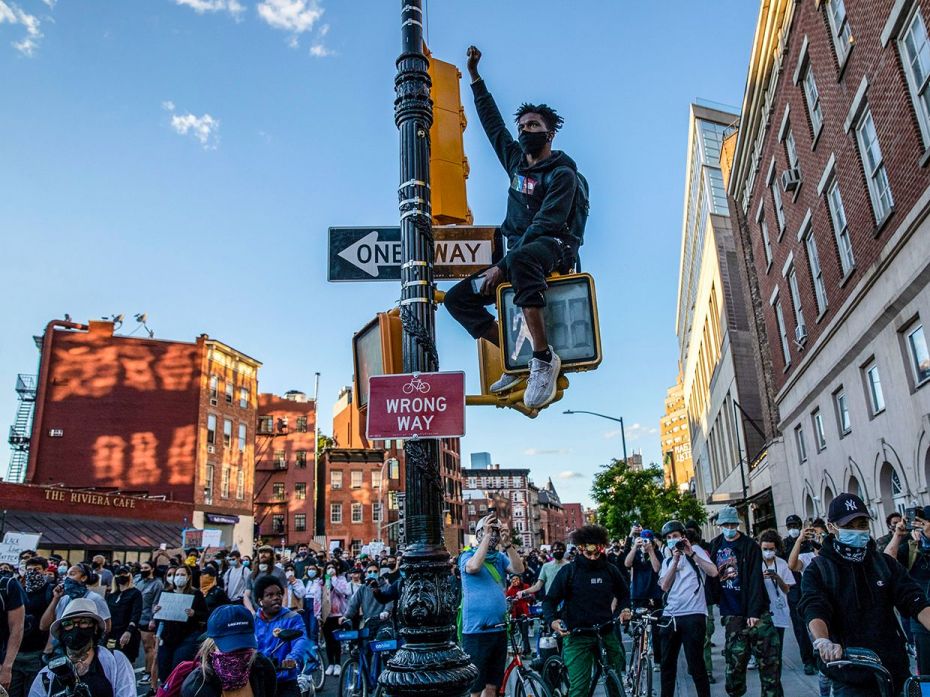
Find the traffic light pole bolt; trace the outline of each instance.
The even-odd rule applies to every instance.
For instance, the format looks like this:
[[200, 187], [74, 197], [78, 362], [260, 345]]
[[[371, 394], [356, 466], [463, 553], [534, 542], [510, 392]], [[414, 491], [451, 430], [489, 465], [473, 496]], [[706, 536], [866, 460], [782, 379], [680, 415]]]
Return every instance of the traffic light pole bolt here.
[[[442, 521], [443, 493], [439, 465], [438, 441], [410, 439], [405, 442], [405, 523], [407, 543], [403, 555], [401, 596], [398, 605], [398, 622], [405, 645], [395, 654], [378, 680], [391, 697], [447, 697], [465, 694], [478, 675], [466, 654], [453, 642], [457, 595], [451, 582], [450, 557], [443, 544]], [[404, 372], [431, 372], [439, 369], [435, 344], [435, 316], [433, 272], [434, 252], [429, 185], [430, 127], [432, 123], [428, 61], [423, 51], [423, 21], [422, 0], [401, 0], [402, 53], [397, 61], [395, 119], [400, 135], [400, 159], [401, 293], [400, 312], [403, 329]]]

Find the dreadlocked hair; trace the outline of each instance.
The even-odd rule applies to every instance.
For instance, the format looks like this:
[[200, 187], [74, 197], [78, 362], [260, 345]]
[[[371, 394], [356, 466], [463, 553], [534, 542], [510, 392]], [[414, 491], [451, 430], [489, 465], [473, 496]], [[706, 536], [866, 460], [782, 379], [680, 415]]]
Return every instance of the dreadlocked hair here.
[[565, 120], [552, 108], [545, 104], [541, 104], [523, 103], [515, 113], [515, 121], [518, 122], [526, 113], [536, 113], [540, 115], [545, 123], [549, 132], [559, 132]]

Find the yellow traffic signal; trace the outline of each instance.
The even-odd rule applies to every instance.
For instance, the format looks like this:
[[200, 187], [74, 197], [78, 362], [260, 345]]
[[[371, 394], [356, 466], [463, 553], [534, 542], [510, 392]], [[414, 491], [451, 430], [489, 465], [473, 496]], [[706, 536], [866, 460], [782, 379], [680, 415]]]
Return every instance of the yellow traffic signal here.
[[353, 336], [354, 386], [354, 393], [358, 409], [367, 408], [369, 385], [369, 378], [373, 376], [403, 373], [402, 338], [402, 326], [398, 309], [387, 312], [381, 312], [363, 328]]
[[433, 102], [433, 122], [430, 132], [430, 177], [432, 216], [435, 224], [470, 224], [474, 221], [467, 202], [466, 182], [469, 172], [468, 161], [464, 154], [463, 133], [467, 124], [460, 96], [460, 73], [455, 65], [433, 58], [424, 46], [424, 50], [429, 59], [429, 73], [431, 80], [431, 98]]
[[[512, 408], [531, 418], [535, 418], [540, 410], [526, 407], [523, 402], [526, 385], [525, 381], [518, 383], [508, 392], [497, 394], [492, 394], [489, 389], [490, 385], [499, 379], [503, 370], [503, 362], [500, 349], [496, 346], [484, 339], [477, 339], [481, 390], [481, 395], [470, 395], [466, 397], [466, 404], [472, 406], [482, 405]], [[560, 400], [570, 383], [564, 374], [560, 374], [557, 380], [557, 390], [553, 403]]]

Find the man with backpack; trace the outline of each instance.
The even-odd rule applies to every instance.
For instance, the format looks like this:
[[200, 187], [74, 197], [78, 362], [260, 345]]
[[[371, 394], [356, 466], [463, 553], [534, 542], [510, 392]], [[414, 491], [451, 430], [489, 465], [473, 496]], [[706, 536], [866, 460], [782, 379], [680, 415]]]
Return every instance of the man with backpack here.
[[[828, 517], [828, 533], [824, 538], [819, 552], [802, 575], [802, 595], [799, 608], [813, 637], [813, 647], [825, 664], [842, 658], [844, 649], [851, 646], [873, 650], [893, 677], [893, 694], [899, 694], [910, 672], [904, 636], [894, 612], [898, 610], [902, 616], [915, 618], [924, 629], [930, 628], [930, 605], [925, 594], [900, 563], [877, 550], [869, 531], [870, 514], [862, 499], [853, 494], [842, 493], [830, 502]], [[873, 697], [876, 693], [875, 674], [863, 669], [824, 667], [824, 671], [831, 681], [834, 697]]]
[[[478, 671], [478, 675], [470, 690], [472, 697], [495, 697], [502, 681], [508, 648], [505, 628], [501, 626], [507, 611], [504, 583], [507, 574], [518, 574], [524, 571], [522, 560], [511, 542], [509, 531], [503, 528], [493, 513], [478, 521], [475, 534], [478, 542], [477, 549], [466, 548], [460, 555], [458, 561], [462, 579], [461, 632], [461, 648], [468, 654]], [[498, 551], [498, 545], [502, 545], [502, 551]]]
[[[554, 400], [561, 363], [548, 341], [543, 314], [547, 276], [556, 271], [565, 273], [575, 265], [581, 244], [588, 210], [587, 184], [570, 157], [560, 151], [553, 151], [551, 144], [564, 119], [545, 104], [523, 104], [516, 113], [518, 141], [510, 135], [499, 110], [477, 70], [482, 53], [472, 45], [468, 50], [468, 67], [480, 122], [510, 180], [506, 217], [500, 229], [507, 240], [508, 252], [500, 262], [457, 284], [446, 294], [444, 303], [449, 312], [475, 339], [484, 338], [498, 346], [498, 323], [485, 307], [495, 303], [495, 291], [502, 282], [511, 281], [515, 294], [514, 303], [521, 310], [533, 351], [523, 403], [530, 408], [542, 408]], [[489, 388], [496, 393], [512, 390], [524, 378], [505, 374]]]

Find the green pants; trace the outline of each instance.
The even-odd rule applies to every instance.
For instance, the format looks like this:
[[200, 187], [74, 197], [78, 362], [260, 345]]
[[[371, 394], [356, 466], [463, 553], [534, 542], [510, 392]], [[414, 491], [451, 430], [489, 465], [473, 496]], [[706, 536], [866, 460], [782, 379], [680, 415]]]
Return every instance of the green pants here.
[[[570, 685], [568, 697], [587, 697], [590, 690], [592, 672], [598, 649], [596, 636], [572, 635], [564, 637], [563, 652], [563, 657], [568, 673]], [[609, 665], [613, 666], [618, 672], [622, 672], [625, 665], [625, 656], [622, 645], [614, 633], [603, 636]]]
[[747, 692], [746, 671], [750, 655], [756, 657], [761, 688], [760, 697], [780, 697], [780, 685], [781, 641], [777, 630], [772, 623], [771, 614], [766, 613], [755, 627], [749, 628], [746, 624], [746, 618], [738, 616], [725, 616], [722, 620], [726, 635], [725, 651], [726, 671], [726, 692], [729, 697], [740, 697]]
[[713, 605], [708, 605], [708, 609], [705, 640], [704, 645], [704, 661], [708, 676], [713, 676], [712, 651], [712, 639], [715, 628]]

